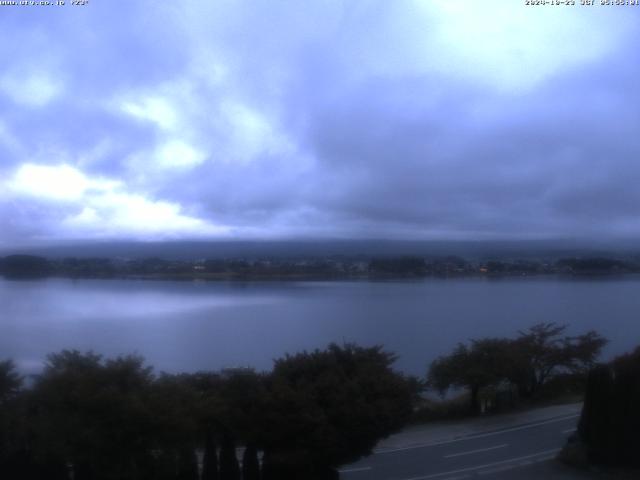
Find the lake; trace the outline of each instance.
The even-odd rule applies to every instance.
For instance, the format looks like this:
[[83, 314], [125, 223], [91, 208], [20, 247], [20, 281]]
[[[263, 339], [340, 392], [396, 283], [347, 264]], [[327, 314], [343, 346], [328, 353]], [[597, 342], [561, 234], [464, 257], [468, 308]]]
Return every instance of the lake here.
[[398, 354], [397, 368], [412, 374], [423, 374], [432, 359], [451, 350], [458, 342], [481, 336], [510, 336], [535, 323], [552, 321], [569, 324], [569, 333], [576, 334], [595, 329], [611, 341], [604, 353], [605, 359], [640, 345], [640, 277], [574, 279], [557, 277], [428, 279], [417, 281], [378, 282], [191, 282], [124, 280], [88, 280], [54, 279], [19, 281], [0, 279], [0, 359], [13, 358], [23, 372], [34, 372], [40, 369], [47, 353], [68, 349], [91, 350], [106, 355], [138, 353], [157, 369], [173, 372], [243, 366], [269, 370], [274, 358], [306, 349], [321, 348], [332, 342], [355, 342], [361, 345], [381, 344]]

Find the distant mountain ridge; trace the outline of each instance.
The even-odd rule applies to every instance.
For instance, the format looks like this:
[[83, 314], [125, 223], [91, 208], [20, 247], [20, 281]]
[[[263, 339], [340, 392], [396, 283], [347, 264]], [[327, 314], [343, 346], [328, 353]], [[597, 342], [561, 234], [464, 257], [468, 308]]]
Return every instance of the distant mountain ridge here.
[[324, 240], [232, 241], [175, 241], [153, 242], [108, 242], [80, 243], [0, 249], [0, 256], [19, 254], [37, 255], [52, 258], [74, 257], [79, 258], [102, 257], [135, 259], [157, 257], [173, 260], [191, 260], [203, 258], [245, 258], [249, 259], [274, 258], [346, 257], [351, 258], [379, 256], [418, 256], [429, 258], [448, 256], [459, 256], [472, 260], [525, 258], [554, 260], [565, 257], [584, 256], [594, 256], [628, 258], [640, 256], [640, 242], [582, 242], [565, 240], [513, 241], [462, 241], [374, 240]]

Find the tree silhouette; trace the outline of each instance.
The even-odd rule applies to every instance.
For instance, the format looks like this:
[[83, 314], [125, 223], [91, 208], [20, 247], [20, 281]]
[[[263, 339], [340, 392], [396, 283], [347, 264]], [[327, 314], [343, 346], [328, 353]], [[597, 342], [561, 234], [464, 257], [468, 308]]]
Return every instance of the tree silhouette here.
[[23, 378], [17, 373], [14, 362], [11, 360], [7, 360], [0, 362], [0, 407], [7, 401], [18, 393], [23, 383]]
[[588, 370], [593, 366], [607, 340], [594, 331], [575, 337], [567, 336], [561, 336], [566, 330], [567, 326], [552, 322], [537, 324], [520, 333], [520, 337], [515, 340], [512, 361], [519, 369], [516, 380], [521, 394], [525, 396], [533, 396], [546, 381], [559, 371], [587, 374]]
[[509, 375], [509, 359], [511, 352], [511, 345], [507, 339], [490, 339], [472, 340], [470, 346], [459, 344], [450, 355], [440, 357], [432, 363], [428, 373], [428, 384], [443, 393], [452, 386], [468, 388], [470, 393], [470, 410], [475, 413], [480, 413], [480, 406], [479, 395], [482, 388], [495, 384]]
[[47, 457], [56, 458], [72, 464], [76, 479], [88, 478], [97, 479], [115, 476], [127, 478], [128, 472], [135, 472], [145, 463], [152, 445], [153, 419], [148, 407], [148, 388], [152, 381], [151, 369], [144, 366], [141, 357], [122, 357], [104, 362], [101, 357], [90, 352], [85, 355], [75, 351], [64, 351], [58, 354], [49, 356], [44, 372], [36, 381], [33, 394], [38, 407], [36, 417], [32, 421], [37, 428], [38, 453]]
[[584, 404], [578, 428], [578, 434], [586, 446], [589, 459], [595, 463], [636, 467], [640, 467], [640, 443], [636, 440], [640, 426], [640, 363], [640, 346], [634, 352], [620, 356], [608, 365], [600, 365], [593, 368], [589, 374]]
[[[195, 452], [204, 447], [202, 480], [240, 480], [241, 473], [236, 454], [236, 444], [244, 448], [242, 473], [245, 480], [260, 478], [258, 449], [265, 452], [262, 478], [323, 480], [336, 477], [335, 467], [369, 453], [377, 441], [402, 426], [411, 413], [415, 383], [390, 369], [395, 357], [378, 347], [366, 348], [332, 345], [327, 349], [278, 359], [271, 374], [259, 374], [247, 369], [189, 374], [154, 374], [140, 357], [129, 356], [106, 359], [92, 352], [64, 351], [48, 356], [45, 367], [30, 389], [21, 390], [21, 379], [10, 361], [0, 363], [0, 472], [9, 478], [68, 480], [70, 473], [77, 480], [195, 480], [198, 476]], [[218, 458], [215, 446], [219, 441], [222, 445]]]
[[448, 355], [441, 356], [431, 363], [427, 376], [429, 386], [443, 393], [451, 387], [466, 387], [470, 393], [470, 410], [476, 413], [480, 411], [479, 393], [483, 388], [497, 385], [501, 382], [505, 381], [517, 386], [520, 396], [531, 397], [552, 378], [561, 373], [577, 374], [586, 376], [589, 369], [595, 362], [607, 340], [592, 330], [580, 336], [562, 336], [567, 326], [550, 323], [540, 323], [519, 334], [517, 339], [498, 338], [472, 339], [468, 345], [460, 344]]
[[236, 448], [235, 443], [230, 435], [226, 435], [223, 437], [220, 455], [220, 480], [240, 480], [241, 474], [239, 465], [236, 454]]
[[216, 444], [215, 439], [212, 433], [208, 432], [206, 435], [204, 452], [203, 457], [203, 465], [202, 480], [219, 480], [218, 469], [218, 462]]
[[243, 454], [242, 471], [242, 476], [243, 480], [260, 480], [260, 467], [258, 459], [256, 446], [252, 444], [247, 445]]
[[390, 369], [395, 357], [380, 347], [364, 348], [349, 344], [342, 346], [333, 344], [323, 351], [306, 352], [276, 360], [273, 372], [269, 379], [269, 404], [265, 411], [265, 431], [269, 435], [263, 440], [270, 469], [277, 470], [285, 467], [279, 464], [285, 459], [295, 465], [305, 465], [318, 472], [353, 461], [371, 452], [377, 441], [400, 428], [411, 414], [413, 394], [410, 381]]

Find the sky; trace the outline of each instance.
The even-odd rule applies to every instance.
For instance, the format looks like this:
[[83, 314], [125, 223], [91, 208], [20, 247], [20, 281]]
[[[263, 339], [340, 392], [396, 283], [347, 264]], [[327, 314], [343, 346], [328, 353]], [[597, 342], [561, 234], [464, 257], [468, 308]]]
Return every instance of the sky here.
[[521, 0], [341, 0], [211, 0], [90, 0], [86, 6], [72, 6], [69, 0], [65, 6], [0, 6], [0, 246], [100, 240], [261, 239], [320, 238], [465, 239], [632, 238], [640, 237], [640, 56], [637, 50], [640, 27], [640, 6], [525, 6]]

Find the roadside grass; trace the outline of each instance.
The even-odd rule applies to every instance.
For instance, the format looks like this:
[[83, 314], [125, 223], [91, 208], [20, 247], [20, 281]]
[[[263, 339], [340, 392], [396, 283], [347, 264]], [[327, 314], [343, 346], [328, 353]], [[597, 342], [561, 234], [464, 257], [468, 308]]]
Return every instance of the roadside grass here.
[[433, 391], [428, 391], [423, 397], [421, 402], [415, 409], [408, 424], [417, 425], [438, 421], [466, 419], [479, 416], [519, 412], [541, 407], [579, 403], [584, 400], [584, 396], [586, 381], [583, 376], [569, 375], [554, 377], [531, 397], [519, 397], [515, 391], [506, 396], [498, 396], [494, 391], [488, 390], [483, 397], [483, 410], [481, 414], [474, 413], [470, 409], [470, 400], [469, 393], [463, 390], [444, 396], [435, 395]]

